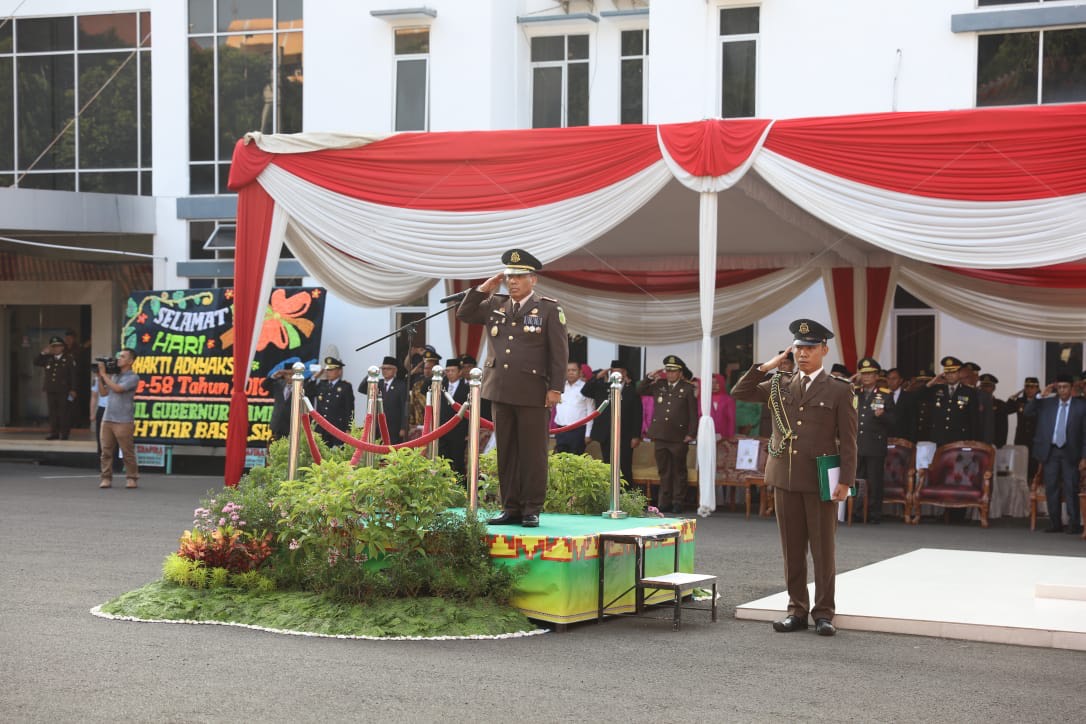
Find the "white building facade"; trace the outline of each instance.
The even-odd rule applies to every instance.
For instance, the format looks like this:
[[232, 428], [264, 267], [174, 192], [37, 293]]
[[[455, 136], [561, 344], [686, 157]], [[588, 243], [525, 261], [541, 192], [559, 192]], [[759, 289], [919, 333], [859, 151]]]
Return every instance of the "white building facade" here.
[[[101, 253], [103, 249], [146, 254], [154, 289], [232, 285], [232, 229], [237, 201], [225, 186], [234, 141], [247, 130], [369, 132], [476, 130], [565, 125], [680, 122], [712, 117], [781, 118], [1086, 100], [1086, 5], [1068, 0], [630, 0], [419, 0], [420, 4], [372, 0], [33, 0], [19, 5], [0, 31], [0, 129], [0, 234], [46, 247], [0, 241], [0, 253], [108, 264], [133, 260]], [[927, 367], [947, 353], [978, 362], [1002, 381], [997, 394], [1010, 395], [1027, 375], [1042, 375], [1064, 348], [1081, 360], [1082, 340], [1031, 341], [982, 330], [902, 297], [876, 357], [889, 368], [920, 347]], [[31, 280], [0, 278], [0, 354], [10, 360], [25, 337], [76, 323], [102, 355], [117, 343], [125, 285], [119, 281]], [[439, 309], [440, 284], [423, 300], [397, 308], [359, 308], [330, 297], [323, 332], [324, 346], [335, 345], [356, 385], [366, 367], [397, 351], [395, 338], [356, 353], [355, 348], [392, 331], [401, 322]], [[787, 344], [787, 322], [799, 316], [830, 319], [821, 282], [795, 300], [724, 344], [720, 368], [734, 355], [765, 360]], [[618, 354], [638, 356], [642, 372], [656, 368], [666, 353], [699, 360], [700, 344], [642, 348], [634, 338], [616, 343], [588, 339], [579, 349], [590, 365], [601, 368]], [[1, 424], [12, 424], [21, 382], [11, 370], [0, 385]], [[453, 354], [448, 325], [440, 316], [426, 324], [421, 334], [444, 355]], [[281, 284], [320, 284], [290, 258], [280, 260]], [[87, 308], [76, 320], [47, 313], [57, 304]], [[115, 116], [93, 117], [122, 80], [129, 85], [108, 100]], [[44, 103], [50, 114], [44, 122], [28, 110]]]

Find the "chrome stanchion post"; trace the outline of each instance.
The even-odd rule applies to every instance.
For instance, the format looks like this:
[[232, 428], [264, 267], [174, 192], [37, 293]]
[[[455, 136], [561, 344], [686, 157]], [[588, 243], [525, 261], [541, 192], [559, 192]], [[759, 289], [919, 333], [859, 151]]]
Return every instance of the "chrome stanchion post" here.
[[480, 449], [479, 444], [482, 370], [476, 367], [469, 372], [469, 420], [467, 472], [468, 502], [468, 510], [475, 513], [478, 505], [478, 493], [479, 459]]
[[[430, 393], [429, 395], [432, 412], [432, 429], [436, 430], [440, 425], [442, 394], [443, 371], [439, 366], [435, 365], [432, 372]], [[438, 457], [439, 441], [435, 438], [427, 447], [427, 457], [431, 460], [436, 461]]]
[[301, 423], [304, 373], [305, 367], [301, 362], [296, 362], [292, 365], [291, 390], [291, 417], [289, 445], [289, 451], [288, 476], [290, 480], [295, 480], [298, 467], [298, 456], [301, 432]]
[[609, 377], [610, 387], [610, 393], [609, 400], [611, 423], [610, 456], [611, 464], [611, 509], [602, 513], [603, 517], [615, 519], [627, 518], [628, 514], [620, 509], [621, 477], [620, 455], [621, 449], [621, 399], [623, 383], [622, 376], [619, 372], [612, 372]]
[[[370, 366], [367, 371], [367, 416], [371, 421], [365, 442], [374, 444], [376, 440], [376, 431], [378, 427], [378, 398], [379, 394], [378, 385], [380, 370], [377, 366]], [[370, 468], [375, 464], [375, 454], [367, 451], [364, 456], [364, 464]], [[384, 441], [386, 445], [389, 441]]]

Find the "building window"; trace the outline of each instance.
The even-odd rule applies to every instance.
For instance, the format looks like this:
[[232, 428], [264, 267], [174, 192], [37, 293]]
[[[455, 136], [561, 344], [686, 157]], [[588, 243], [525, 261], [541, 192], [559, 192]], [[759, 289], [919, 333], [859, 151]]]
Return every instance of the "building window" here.
[[631, 380], [640, 380], [642, 376], [644, 353], [644, 347], [623, 345], [619, 344], [617, 348], [617, 353], [616, 358], [625, 366], [628, 375]]
[[564, 127], [589, 125], [589, 40], [588, 35], [559, 35], [531, 38], [532, 98], [532, 128]]
[[15, 19], [0, 23], [0, 186], [138, 195], [151, 193], [151, 29], [150, 12]]
[[188, 0], [189, 24], [189, 92], [190, 192], [194, 194], [226, 193], [229, 166], [235, 144], [246, 132], [293, 133], [302, 131], [303, 37], [303, 0]]
[[1083, 378], [1083, 342], [1055, 342], [1047, 341], [1045, 345], [1045, 366], [1042, 387], [1055, 381], [1058, 375], [1068, 375], [1075, 379]]
[[753, 117], [756, 113], [757, 54], [760, 13], [759, 7], [741, 7], [737, 8], [725, 8], [720, 11], [721, 61], [721, 117]]
[[932, 373], [936, 357], [935, 349], [936, 327], [935, 313], [929, 306], [899, 286], [895, 289], [893, 318], [894, 322], [895, 364], [890, 366], [896, 366], [904, 377], [912, 378], [922, 372]]
[[980, 35], [978, 41], [976, 103], [977, 107], [1079, 102], [1086, 99], [1086, 27]]
[[428, 104], [429, 28], [396, 28], [395, 33], [395, 78], [394, 131], [424, 131], [428, 129]]
[[648, 97], [647, 88], [648, 78], [649, 30], [621, 31], [620, 84], [620, 124], [641, 124], [646, 122], [645, 101]]

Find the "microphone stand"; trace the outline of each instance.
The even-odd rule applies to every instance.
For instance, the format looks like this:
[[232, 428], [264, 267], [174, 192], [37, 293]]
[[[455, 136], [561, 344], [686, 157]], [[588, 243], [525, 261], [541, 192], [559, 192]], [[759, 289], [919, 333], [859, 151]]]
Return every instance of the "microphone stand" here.
[[408, 331], [414, 337], [414, 325], [455, 309], [459, 306], [459, 299], [457, 302], [441, 309], [418, 320], [414, 320], [403, 325], [390, 333], [369, 342], [355, 349], [355, 351], [360, 351], [386, 339], [395, 336], [404, 331]]

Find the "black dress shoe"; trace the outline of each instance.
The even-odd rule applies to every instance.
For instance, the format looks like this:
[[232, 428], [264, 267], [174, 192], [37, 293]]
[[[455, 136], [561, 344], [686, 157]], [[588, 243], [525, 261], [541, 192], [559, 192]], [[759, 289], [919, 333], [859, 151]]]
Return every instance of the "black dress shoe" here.
[[1071, 525], [1066, 528], [1065, 533], [1077, 535], [1082, 534], [1084, 529], [1082, 525]]
[[790, 632], [809, 629], [809, 625], [806, 617], [800, 617], [793, 615], [787, 615], [784, 619], [773, 622], [773, 629], [777, 632]]
[[815, 630], [818, 635], [823, 636], [832, 636], [836, 634], [836, 629], [832, 622], [828, 619], [817, 619], [815, 626]]
[[521, 523], [521, 518], [507, 512], [503, 512], [495, 517], [489, 519], [488, 524], [493, 525], [511, 525]]
[[524, 515], [521, 524], [522, 527], [530, 528], [534, 528], [539, 526], [539, 516], [534, 514]]
[[1061, 525], [1057, 526], [1051, 525], [1044, 530], [1045, 533], [1058, 533], [1063, 531], [1065, 528]]

